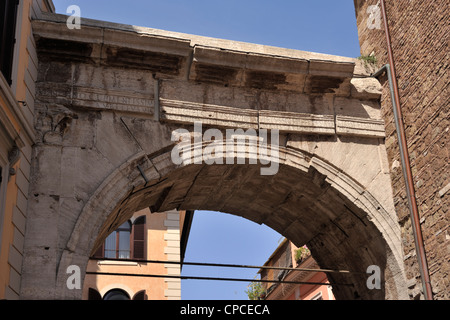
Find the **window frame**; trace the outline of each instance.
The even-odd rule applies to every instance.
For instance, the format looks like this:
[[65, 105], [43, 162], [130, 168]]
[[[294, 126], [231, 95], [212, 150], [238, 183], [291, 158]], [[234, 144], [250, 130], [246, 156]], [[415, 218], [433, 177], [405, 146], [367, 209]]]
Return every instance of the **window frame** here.
[[[114, 248], [115, 257], [113, 258], [109, 257], [105, 257], [107, 249], [106, 248], [106, 238], [103, 247], [103, 257], [107, 259], [121, 259], [123, 260], [130, 259], [131, 255], [131, 240], [132, 228], [132, 224], [130, 220], [128, 220], [125, 222], [110, 234], [107, 238], [114, 234], [115, 238], [115, 250]], [[122, 250], [121, 251], [120, 244], [120, 236], [121, 232], [129, 232], [128, 238], [129, 238], [128, 254], [128, 258], [120, 258], [120, 254]], [[125, 228], [122, 226], [126, 223], [128, 223], [129, 228]], [[112, 250], [107, 250], [110, 251], [114, 251]]]
[[24, 9], [24, 5], [25, 5], [24, 1], [18, 0], [18, 3], [16, 16], [15, 39], [13, 55], [12, 67], [11, 74], [11, 82], [12, 80], [11, 89], [15, 95], [17, 91], [19, 72], [20, 53], [21, 49], [21, 40], [23, 29], [23, 22], [22, 24]]
[[5, 0], [5, 2], [3, 3], [5, 11], [3, 13], [2, 19], [4, 23], [0, 28], [0, 31], [4, 31], [0, 35], [0, 46], [7, 49], [0, 53], [0, 71], [4, 76], [9, 86], [13, 85], [12, 84], [13, 72], [15, 60], [14, 57], [16, 50], [15, 50], [17, 43], [16, 33], [18, 20], [19, 6], [20, 0]]
[[[146, 215], [142, 215], [131, 221], [132, 220], [127, 220], [130, 226], [129, 245], [129, 258], [119, 258], [120, 246], [119, 248], [120, 231], [126, 231], [124, 230], [120, 230], [123, 224], [111, 233], [107, 238], [114, 233], [115, 235], [115, 257], [106, 257], [106, 238], [103, 242], [101, 246], [97, 250], [93, 257], [99, 259], [105, 259], [103, 260], [114, 259], [123, 260], [125, 261], [130, 259], [137, 260], [145, 260], [147, 257], [147, 219]], [[136, 258], [135, 254], [135, 242], [138, 241], [142, 243], [142, 257]], [[135, 230], [136, 226], [142, 226], [143, 230], [143, 239], [135, 239]]]
[[[131, 235], [130, 242], [131, 255], [133, 259], [141, 260], [145, 260], [147, 256], [147, 238], [146, 231], [147, 217], [144, 215], [138, 217], [133, 221], [132, 226], [132, 231]], [[142, 257], [136, 257], [136, 244], [139, 242], [143, 243], [142, 244]], [[136, 230], [137, 226], [142, 226], [143, 229], [142, 232], [143, 239], [136, 239]]]

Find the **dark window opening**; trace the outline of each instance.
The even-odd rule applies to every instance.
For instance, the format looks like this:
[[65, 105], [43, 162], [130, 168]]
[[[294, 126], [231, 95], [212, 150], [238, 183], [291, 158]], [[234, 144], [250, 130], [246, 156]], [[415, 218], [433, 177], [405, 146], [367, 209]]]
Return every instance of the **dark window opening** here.
[[0, 3], [0, 70], [4, 76], [10, 86], [12, 83], [12, 70], [14, 54], [15, 36], [17, 14], [17, 10], [19, 2], [19, 0], [2, 0]]
[[118, 289], [113, 289], [106, 293], [104, 297], [103, 296], [103, 300], [130, 300], [130, 298], [126, 292], [122, 290]]
[[[128, 294], [123, 290], [119, 289], [113, 289], [107, 292], [103, 298], [102, 298], [100, 293], [95, 289], [93, 288], [89, 288], [88, 291], [88, 300], [130, 300], [130, 298]], [[148, 297], [146, 293], [146, 290], [141, 290], [135, 294], [131, 300], [148, 300]]]

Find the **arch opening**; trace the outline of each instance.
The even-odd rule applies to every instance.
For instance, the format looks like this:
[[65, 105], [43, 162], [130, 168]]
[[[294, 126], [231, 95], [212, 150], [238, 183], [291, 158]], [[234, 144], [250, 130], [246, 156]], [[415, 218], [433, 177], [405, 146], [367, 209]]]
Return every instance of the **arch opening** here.
[[[194, 164], [176, 166], [170, 160], [170, 151], [160, 155], [159, 162], [167, 164], [154, 167], [155, 159], [150, 162], [146, 155], [140, 154], [128, 162], [104, 182], [86, 205], [68, 244], [68, 248], [61, 259], [60, 268], [75, 261], [85, 266], [89, 257], [104, 240], [108, 234], [119, 226], [135, 212], [148, 207], [154, 212], [173, 210], [195, 210], [218, 211], [239, 216], [260, 224], [265, 224], [285, 237], [297, 246], [307, 245], [320, 268], [350, 270], [356, 273], [327, 275], [331, 283], [351, 283], [351, 286], [333, 288], [336, 299], [397, 299], [402, 297], [402, 270], [399, 263], [398, 245], [395, 240], [395, 230], [391, 230], [392, 222], [380, 204], [366, 192], [358, 189], [358, 184], [342, 173], [336, 174], [335, 168], [317, 158], [311, 158], [301, 152], [280, 148], [281, 154], [278, 174], [270, 176], [261, 176], [259, 164], [216, 165]], [[381, 289], [372, 290], [367, 287], [367, 267], [373, 265], [378, 266], [382, 270]], [[159, 178], [145, 180], [143, 176]], [[131, 189], [125, 189], [127, 185], [134, 185]], [[138, 164], [142, 170], [136, 173]]]

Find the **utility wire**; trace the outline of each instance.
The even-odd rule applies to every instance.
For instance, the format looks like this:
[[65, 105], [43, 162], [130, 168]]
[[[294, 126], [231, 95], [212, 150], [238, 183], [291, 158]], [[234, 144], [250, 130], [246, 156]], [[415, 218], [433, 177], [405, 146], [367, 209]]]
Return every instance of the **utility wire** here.
[[165, 264], [187, 265], [196, 266], [217, 267], [240, 268], [265, 269], [272, 270], [302, 271], [307, 272], [316, 272], [335, 273], [358, 274], [362, 274], [366, 275], [368, 273], [362, 272], [357, 272], [345, 270], [329, 269], [305, 268], [282, 267], [268, 266], [241, 265], [237, 264], [229, 264], [211, 263], [189, 262], [170, 261], [152, 260], [128, 259], [110, 259], [92, 257], [89, 259], [94, 260], [121, 261], [130, 262], [144, 263]]
[[274, 283], [291, 284], [319, 285], [334, 286], [353, 286], [353, 284], [341, 283], [335, 283], [309, 282], [294, 281], [282, 280], [277, 280], [255, 279], [229, 278], [210, 277], [190, 276], [166, 275], [144, 274], [117, 273], [100, 272], [86, 272], [86, 274], [97, 275], [120, 276], [146, 277], [163, 278], [168, 278], [188, 280], [203, 280], [226, 281], [254, 282]]

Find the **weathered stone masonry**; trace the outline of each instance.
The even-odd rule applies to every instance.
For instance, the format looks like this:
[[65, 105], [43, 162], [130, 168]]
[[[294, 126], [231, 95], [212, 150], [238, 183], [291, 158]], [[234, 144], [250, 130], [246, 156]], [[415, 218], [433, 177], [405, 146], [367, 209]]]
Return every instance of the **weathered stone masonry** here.
[[[395, 213], [379, 103], [381, 86], [357, 59], [332, 56], [187, 35], [84, 19], [81, 30], [70, 30], [65, 26], [66, 16], [44, 15], [32, 24], [39, 58], [38, 78], [36, 82], [35, 125], [37, 137], [33, 153], [21, 296], [25, 298], [54, 299], [79, 299], [82, 293], [66, 288], [67, 267], [74, 264], [84, 270], [89, 256], [107, 235], [137, 210], [148, 207], [153, 211], [204, 209], [232, 213], [271, 227], [298, 245], [308, 244], [317, 262], [323, 267], [346, 269], [362, 273], [329, 275], [330, 282], [352, 284], [334, 288], [335, 297], [345, 299], [403, 299], [407, 297], [400, 230]], [[281, 133], [278, 175], [260, 176], [260, 165], [175, 165], [169, 158], [175, 142], [170, 139], [172, 131], [181, 127], [193, 130], [193, 121], [201, 121], [205, 128], [279, 129]], [[378, 265], [383, 271], [382, 290], [368, 290], [364, 273], [369, 265]]]

